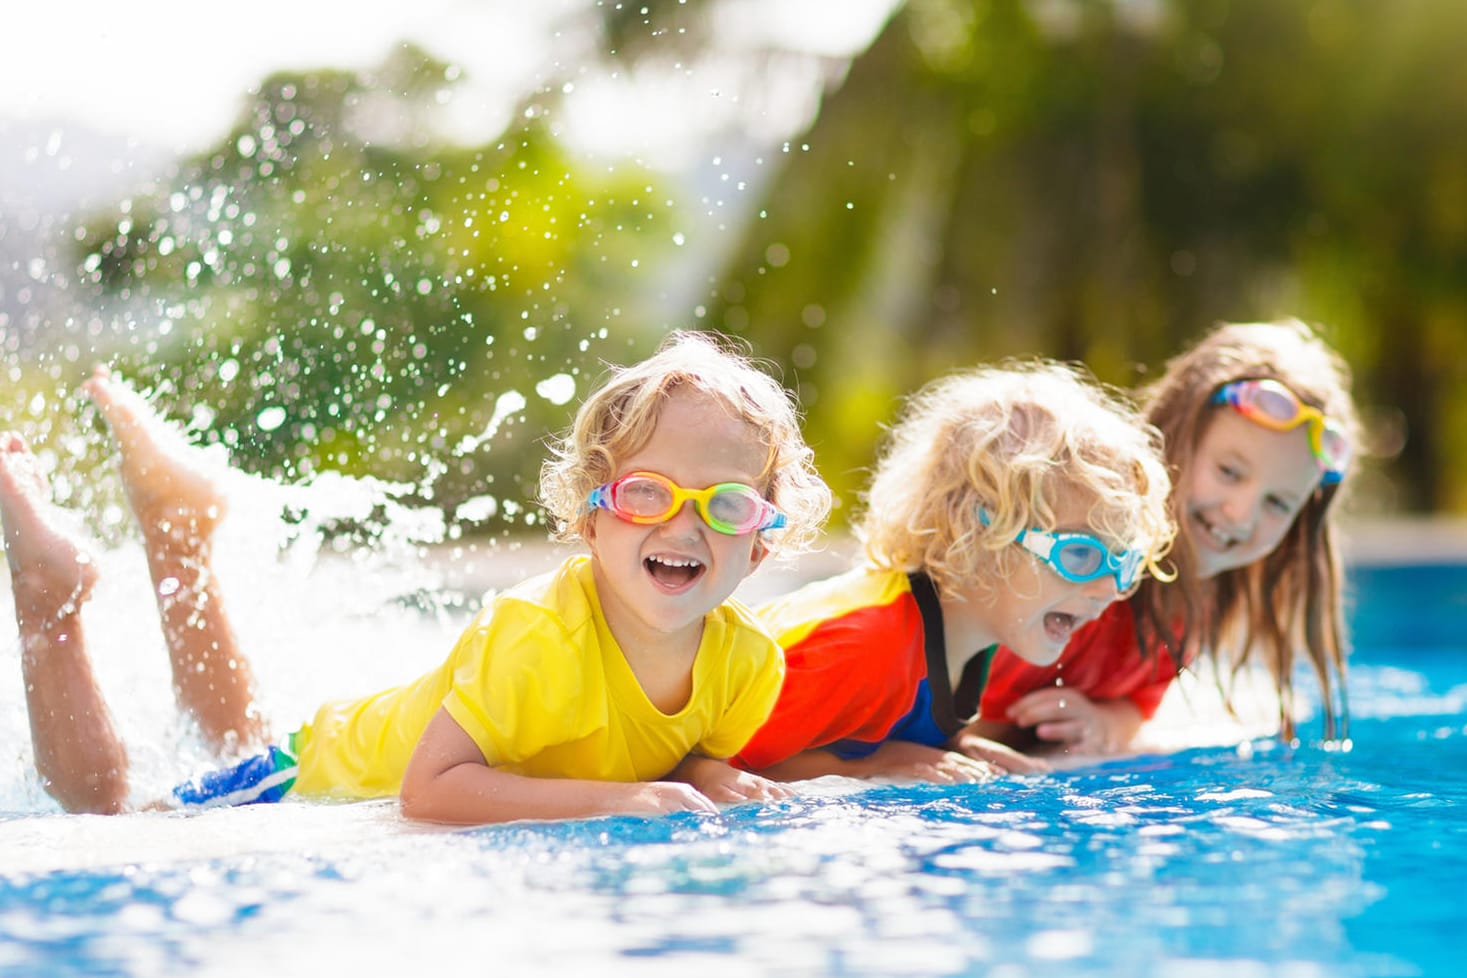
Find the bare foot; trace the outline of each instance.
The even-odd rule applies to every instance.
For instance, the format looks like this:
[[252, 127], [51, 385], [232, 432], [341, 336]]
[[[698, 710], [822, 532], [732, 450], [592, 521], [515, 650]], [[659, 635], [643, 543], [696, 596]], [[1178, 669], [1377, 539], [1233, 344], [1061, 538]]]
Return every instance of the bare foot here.
[[77, 610], [89, 596], [98, 574], [93, 562], [60, 511], [50, 503], [49, 490], [38, 461], [21, 436], [11, 432], [0, 433], [0, 519], [3, 523], [5, 547], [18, 617], [41, 628]]
[[113, 378], [105, 368], [99, 367], [82, 388], [104, 415], [120, 448], [122, 477], [130, 505], [146, 537], [155, 529], [206, 541], [225, 512], [225, 498], [199, 451], [154, 411], [147, 401], [128, 385]]

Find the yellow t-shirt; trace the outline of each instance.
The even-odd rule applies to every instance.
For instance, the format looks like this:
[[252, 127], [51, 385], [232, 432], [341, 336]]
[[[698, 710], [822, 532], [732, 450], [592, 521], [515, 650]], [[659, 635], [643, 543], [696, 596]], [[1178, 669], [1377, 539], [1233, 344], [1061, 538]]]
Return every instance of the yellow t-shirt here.
[[690, 752], [723, 759], [739, 751], [768, 716], [779, 693], [785, 665], [778, 646], [747, 608], [731, 599], [708, 614], [694, 665], [690, 700], [677, 714], [664, 714], [647, 699], [606, 623], [595, 590], [589, 557], [576, 556], [554, 571], [499, 594], [473, 621], [442, 665], [411, 683], [361, 700], [327, 704], [291, 740], [300, 764], [295, 793], [358, 799], [398, 794], [407, 762], [430, 718], [443, 706], [475, 742], [490, 765], [524, 775], [629, 782], [662, 778]]

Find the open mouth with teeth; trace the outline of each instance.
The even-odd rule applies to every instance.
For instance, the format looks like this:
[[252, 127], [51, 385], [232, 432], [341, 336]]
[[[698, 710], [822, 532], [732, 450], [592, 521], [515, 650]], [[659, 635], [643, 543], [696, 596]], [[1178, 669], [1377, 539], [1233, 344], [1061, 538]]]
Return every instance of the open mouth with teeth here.
[[1220, 550], [1224, 550], [1233, 546], [1237, 541], [1234, 536], [1224, 531], [1200, 513], [1194, 516], [1194, 521], [1201, 530], [1203, 538], [1214, 547]]
[[1081, 619], [1074, 615], [1063, 612], [1054, 611], [1044, 614], [1043, 625], [1047, 637], [1053, 642], [1061, 644], [1067, 642], [1072, 633], [1081, 623]]
[[661, 587], [670, 591], [675, 591], [685, 589], [702, 576], [706, 569], [705, 565], [699, 561], [689, 558], [654, 555], [644, 559], [643, 566], [651, 578]]

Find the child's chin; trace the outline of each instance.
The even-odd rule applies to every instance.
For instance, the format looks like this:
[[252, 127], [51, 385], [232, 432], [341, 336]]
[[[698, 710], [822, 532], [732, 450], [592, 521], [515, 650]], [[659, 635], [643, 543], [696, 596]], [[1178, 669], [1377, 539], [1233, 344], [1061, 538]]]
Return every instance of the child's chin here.
[[1221, 559], [1216, 555], [1210, 554], [1195, 561], [1195, 577], [1200, 580], [1208, 580], [1216, 577], [1226, 571], [1232, 569], [1233, 565], [1229, 562]]
[[1032, 665], [1043, 667], [1051, 666], [1060, 659], [1063, 649], [1063, 643], [1058, 644], [1047, 641], [1041, 642], [1036, 641], [1028, 643], [1023, 647], [1014, 649], [1020, 658]]

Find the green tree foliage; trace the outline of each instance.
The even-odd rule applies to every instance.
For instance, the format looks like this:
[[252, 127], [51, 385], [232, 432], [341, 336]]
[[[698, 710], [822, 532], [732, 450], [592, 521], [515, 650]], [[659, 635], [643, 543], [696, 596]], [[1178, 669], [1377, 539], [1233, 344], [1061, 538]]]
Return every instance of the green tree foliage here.
[[[1467, 6], [1456, 0], [1045, 0], [907, 0], [829, 89], [812, 127], [775, 150], [749, 221], [729, 220], [728, 264], [692, 299], [709, 325], [748, 337], [799, 391], [822, 470], [849, 502], [899, 396], [940, 373], [977, 361], [1033, 354], [1086, 361], [1103, 381], [1132, 386], [1215, 321], [1297, 316], [1319, 324], [1353, 364], [1373, 434], [1363, 502], [1378, 508], [1467, 510], [1467, 64]], [[456, 70], [407, 47], [375, 73], [292, 72], [265, 79], [221, 144], [86, 226], [79, 245], [83, 271], [134, 324], [114, 353], [123, 371], [161, 390], [165, 405], [209, 405], [203, 437], [224, 441], [255, 470], [295, 479], [329, 468], [408, 481], [449, 508], [471, 495], [527, 498], [545, 431], [560, 427], [600, 364], [645, 354], [669, 321], [692, 314], [655, 305], [689, 261], [666, 246], [672, 231], [701, 221], [641, 165], [592, 166], [569, 155], [545, 119], [580, 63], [526, 96], [508, 132], [482, 147], [445, 142], [430, 123]], [[747, 47], [726, 51], [708, 0], [648, 0], [596, 6], [609, 66], [656, 58], [690, 72], [702, 54], [762, 57]], [[37, 387], [12, 369], [10, 395]], [[72, 341], [98, 342], [85, 322]]]
[[722, 284], [714, 322], [744, 334], [795, 371], [826, 472], [849, 496], [894, 397], [939, 373], [975, 361], [1030, 353], [1086, 361], [1103, 380], [1130, 386], [1215, 321], [1298, 316], [1321, 325], [1356, 368], [1359, 396], [1373, 422], [1376, 458], [1367, 487], [1368, 505], [1467, 510], [1467, 209], [1467, 63], [1460, 55], [1467, 7], [1452, 0], [1323, 3], [1253, 0], [1162, 3], [908, 0], [851, 70], [769, 186], [756, 221]]
[[119, 215], [92, 222], [82, 243], [83, 267], [108, 294], [130, 302], [137, 320], [115, 358], [125, 375], [160, 390], [165, 405], [208, 405], [202, 437], [225, 442], [245, 467], [292, 480], [330, 469], [406, 482], [450, 511], [464, 499], [487, 494], [514, 505], [532, 495], [545, 433], [562, 427], [604, 358], [619, 361], [656, 343], [658, 329], [643, 323], [643, 269], [656, 266], [651, 231], [665, 223], [669, 202], [637, 166], [596, 172], [570, 159], [528, 106], [520, 124], [491, 146], [460, 147], [435, 139], [428, 124], [437, 94], [452, 82], [454, 69], [408, 47], [373, 76], [337, 71], [290, 72], [266, 78], [220, 146], [184, 163], [155, 191], [123, 201]]

